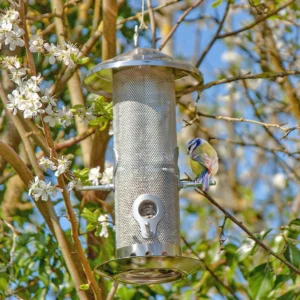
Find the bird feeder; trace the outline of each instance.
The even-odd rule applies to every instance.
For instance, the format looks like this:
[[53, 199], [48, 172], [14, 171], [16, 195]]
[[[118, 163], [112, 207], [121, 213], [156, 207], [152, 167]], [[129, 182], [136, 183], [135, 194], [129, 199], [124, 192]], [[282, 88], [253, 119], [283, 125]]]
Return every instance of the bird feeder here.
[[84, 189], [114, 190], [116, 230], [116, 259], [104, 263], [94, 269], [100, 274], [121, 282], [137, 284], [148, 284], [169, 282], [184, 278], [189, 274], [201, 269], [204, 265], [198, 260], [181, 256], [180, 237], [179, 190], [188, 186], [195, 186], [195, 183], [180, 182], [178, 163], [178, 151], [176, 133], [176, 97], [188, 93], [191, 89], [202, 85], [203, 81], [202, 74], [196, 68], [189, 64], [168, 56], [156, 50], [137, 47], [130, 51], [97, 65], [84, 76], [83, 84], [91, 92], [113, 99], [114, 158], [114, 184], [96, 187], [88, 187]]

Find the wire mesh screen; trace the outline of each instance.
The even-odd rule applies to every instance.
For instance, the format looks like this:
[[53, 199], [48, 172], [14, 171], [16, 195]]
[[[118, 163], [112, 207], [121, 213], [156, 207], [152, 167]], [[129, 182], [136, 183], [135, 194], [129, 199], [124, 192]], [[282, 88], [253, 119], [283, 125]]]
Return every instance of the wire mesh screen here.
[[[117, 158], [115, 177], [116, 238], [117, 249], [135, 244], [156, 243], [174, 244], [180, 246], [179, 219], [178, 185], [177, 162], [174, 158], [177, 146], [176, 133], [174, 75], [172, 69], [162, 67], [141, 66], [126, 68], [115, 71], [113, 76], [114, 126], [114, 145]], [[132, 215], [132, 204], [140, 194], [153, 194], [162, 200], [166, 212], [164, 218], [159, 222], [155, 238], [142, 238], [140, 226]]]

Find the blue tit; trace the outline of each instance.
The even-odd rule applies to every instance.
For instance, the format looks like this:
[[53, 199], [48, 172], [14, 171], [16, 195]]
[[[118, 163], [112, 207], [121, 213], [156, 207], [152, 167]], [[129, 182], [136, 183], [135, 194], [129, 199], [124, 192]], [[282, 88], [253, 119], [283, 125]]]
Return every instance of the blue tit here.
[[193, 138], [188, 144], [188, 154], [190, 154], [190, 162], [191, 168], [195, 175], [197, 176], [195, 182], [202, 184], [202, 189], [206, 192], [209, 188], [210, 177], [215, 175], [218, 170], [218, 157], [217, 153], [213, 147], [205, 140], [200, 138]]

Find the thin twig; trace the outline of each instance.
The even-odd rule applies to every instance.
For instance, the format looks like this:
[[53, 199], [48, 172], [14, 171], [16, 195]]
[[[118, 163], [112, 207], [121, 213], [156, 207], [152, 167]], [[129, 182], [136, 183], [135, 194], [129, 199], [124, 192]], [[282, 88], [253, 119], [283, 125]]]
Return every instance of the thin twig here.
[[9, 228], [12, 232], [12, 246], [9, 255], [10, 255], [10, 259], [8, 264], [2, 269], [1, 268], [0, 273], [3, 272], [7, 271], [8, 268], [9, 270], [9, 277], [7, 287], [5, 293], [6, 294], [10, 293], [10, 283], [12, 280], [14, 276], [14, 268], [13, 266], [14, 262], [15, 254], [17, 243], [17, 238], [18, 234], [16, 228], [5, 220], [3, 220], [4, 222]]
[[[267, 128], [273, 127], [281, 130], [285, 132], [290, 132], [290, 130], [293, 130], [300, 129], [300, 126], [290, 128], [286, 128], [285, 125], [283, 125], [272, 123], [266, 123], [262, 121], [258, 121], [249, 119], [246, 119], [243, 117], [238, 118], [223, 116], [214, 115], [202, 112], [197, 112], [197, 116], [200, 117], [213, 118], [211, 119], [222, 120], [232, 122], [238, 122], [249, 123], [253, 124], [260, 125]], [[187, 122], [186, 121], [187, 125], [191, 125], [196, 121], [200, 118], [198, 118], [197, 117], [192, 120]]]
[[150, 22], [151, 26], [152, 38], [152, 48], [155, 49], [156, 49], [156, 27], [154, 15], [152, 4], [152, 2], [151, 0], [147, 0], [147, 4], [149, 12]]
[[203, 52], [201, 56], [197, 62], [196, 63], [196, 67], [199, 67], [206, 56], [207, 54], [210, 50], [214, 44], [215, 42], [218, 38], [218, 36], [222, 29], [226, 18], [228, 14], [229, 9], [231, 2], [229, 1], [228, 0], [227, 5], [225, 11], [225, 12], [221, 21], [219, 24], [218, 28], [214, 36]]
[[234, 76], [221, 79], [212, 81], [205, 84], [200, 87], [192, 87], [186, 92], [192, 92], [198, 90], [198, 91], [202, 91], [210, 88], [217, 85], [223, 84], [240, 80], [249, 79], [261, 79], [259, 78], [268, 79], [282, 77], [293, 75], [297, 75], [300, 74], [300, 70], [288, 70], [290, 71], [278, 72], [266, 72], [255, 74], [247, 74]]
[[28, 60], [29, 72], [32, 76], [36, 74], [34, 59], [32, 55], [30, 55], [31, 53], [29, 49], [29, 39], [25, 15], [26, 17], [25, 9], [25, 5], [24, 0], [19, 0], [19, 8], [21, 25], [23, 30], [24, 30], [24, 34], [23, 38], [25, 43], [26, 52], [27, 60]]
[[242, 28], [231, 32], [218, 35], [217, 39], [219, 39], [234, 35], [235, 35], [241, 32], [245, 31], [254, 27], [258, 24], [264, 21], [270, 17], [276, 14], [280, 11], [294, 2], [295, 2], [295, 0], [291, 0], [286, 3], [280, 6], [276, 9], [272, 11], [268, 14], [260, 18], [256, 21]]
[[200, 5], [203, 1], [204, 0], [199, 0], [196, 2], [190, 7], [180, 16], [178, 20], [169, 33], [159, 48], [160, 52], [162, 50], [168, 41], [172, 36], [175, 32], [180, 24], [189, 13], [195, 8]]
[[227, 290], [234, 298], [235, 299], [239, 300], [239, 299], [235, 294], [231, 287], [225, 284], [216, 274], [199, 256], [193, 249], [189, 243], [186, 240], [182, 235], [181, 238], [185, 244], [198, 259], [204, 264], [205, 268], [217, 282]]
[[68, 148], [82, 141], [90, 136], [95, 132], [95, 128], [90, 128], [85, 132], [77, 136], [63, 142], [55, 145], [55, 150], [58, 151], [59, 151], [65, 148]]
[[116, 280], [113, 284], [113, 285], [106, 299], [107, 300], [113, 300], [115, 294], [118, 288], [118, 283]]
[[225, 240], [226, 240], [224, 232], [225, 226], [227, 219], [226, 215], [222, 224], [223, 225], [218, 226], [221, 228], [220, 237], [219, 235], [219, 240], [220, 248], [219, 253], [224, 250], [224, 246], [223, 248], [224, 244]]
[[239, 221], [225, 209], [209, 194], [197, 188], [197, 189], [194, 190], [199, 194], [203, 196], [207, 199], [215, 206], [224, 213], [225, 216], [232, 221], [246, 233], [253, 240], [262, 248], [267, 251], [267, 253], [273, 256], [279, 260], [295, 273], [300, 275], [300, 269], [299, 269], [295, 266], [286, 260], [283, 256], [278, 254], [266, 245], [251, 232], [250, 231], [243, 223]]

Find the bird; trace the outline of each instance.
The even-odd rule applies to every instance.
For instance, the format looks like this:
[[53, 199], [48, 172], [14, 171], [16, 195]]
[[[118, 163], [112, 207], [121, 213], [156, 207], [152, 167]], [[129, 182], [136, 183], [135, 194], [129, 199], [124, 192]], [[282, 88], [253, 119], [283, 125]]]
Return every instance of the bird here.
[[202, 191], [208, 191], [210, 181], [210, 177], [215, 175], [218, 170], [218, 161], [219, 159], [216, 150], [205, 140], [201, 138], [195, 138], [188, 142], [188, 153], [190, 156], [190, 163], [193, 173], [197, 176], [195, 180], [195, 184], [202, 183]]

